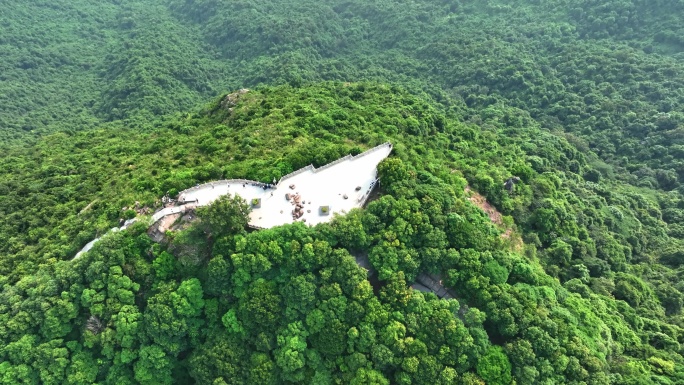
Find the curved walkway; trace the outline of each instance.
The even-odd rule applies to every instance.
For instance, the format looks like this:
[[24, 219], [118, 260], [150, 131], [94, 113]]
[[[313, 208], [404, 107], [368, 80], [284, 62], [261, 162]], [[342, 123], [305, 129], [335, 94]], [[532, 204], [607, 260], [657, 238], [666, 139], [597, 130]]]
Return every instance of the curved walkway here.
[[103, 237], [113, 232], [121, 231], [126, 229], [138, 219], [134, 218], [126, 221], [121, 227], [117, 228], [112, 228], [106, 233], [100, 237], [96, 238], [89, 242], [76, 254], [72, 260], [74, 260], [78, 258], [91, 249], [94, 245], [96, 243]]

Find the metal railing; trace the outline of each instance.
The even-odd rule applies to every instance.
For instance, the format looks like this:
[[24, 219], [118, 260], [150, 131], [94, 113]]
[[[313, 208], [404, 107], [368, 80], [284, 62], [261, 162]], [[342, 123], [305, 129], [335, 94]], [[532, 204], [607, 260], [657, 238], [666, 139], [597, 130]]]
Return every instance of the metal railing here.
[[278, 185], [279, 185], [285, 180], [295, 176], [304, 172], [309, 171], [315, 172], [316, 170], [314, 166], [313, 165], [309, 165], [307, 166], [302, 168], [298, 170], [292, 172], [280, 178], [280, 179], [277, 184]]

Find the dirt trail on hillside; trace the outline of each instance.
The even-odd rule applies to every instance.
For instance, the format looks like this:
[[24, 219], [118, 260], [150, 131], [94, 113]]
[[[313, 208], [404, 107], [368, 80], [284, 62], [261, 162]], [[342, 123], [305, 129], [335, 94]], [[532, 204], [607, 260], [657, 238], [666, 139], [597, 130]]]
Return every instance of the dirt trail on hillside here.
[[523, 242], [519, 235], [515, 234], [511, 228], [505, 228], [502, 214], [492, 205], [488, 202], [484, 196], [473, 190], [467, 185], [464, 190], [469, 201], [484, 211], [493, 223], [499, 227], [504, 228], [504, 232], [501, 235], [502, 238], [510, 240], [515, 251], [521, 252], [523, 247]]

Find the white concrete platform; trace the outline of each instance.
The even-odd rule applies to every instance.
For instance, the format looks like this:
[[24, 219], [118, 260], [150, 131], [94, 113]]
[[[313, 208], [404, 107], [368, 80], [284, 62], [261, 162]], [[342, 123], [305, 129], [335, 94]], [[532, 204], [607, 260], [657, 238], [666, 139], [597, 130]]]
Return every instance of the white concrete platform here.
[[[249, 225], [256, 228], [268, 228], [294, 222], [292, 215], [294, 205], [285, 198], [286, 194], [299, 194], [303, 203], [303, 216], [297, 220], [313, 225], [331, 220], [334, 213], [345, 213], [354, 208], [362, 207], [367, 199], [377, 180], [377, 165], [390, 154], [392, 147], [390, 143], [385, 143], [356, 156], [350, 155], [317, 169], [310, 165], [283, 177], [273, 188], [264, 189], [262, 184], [256, 182], [243, 180], [229, 180], [207, 183], [184, 191], [179, 194], [179, 202], [187, 202], [199, 206], [205, 206], [227, 193], [239, 195], [249, 203], [254, 199], [260, 199], [260, 208], [252, 208]], [[320, 211], [321, 206], [329, 206], [329, 214], [323, 215]], [[167, 215], [178, 210], [181, 206], [168, 211]], [[159, 220], [161, 211], [152, 217]], [[292, 184], [295, 188], [291, 189]]]

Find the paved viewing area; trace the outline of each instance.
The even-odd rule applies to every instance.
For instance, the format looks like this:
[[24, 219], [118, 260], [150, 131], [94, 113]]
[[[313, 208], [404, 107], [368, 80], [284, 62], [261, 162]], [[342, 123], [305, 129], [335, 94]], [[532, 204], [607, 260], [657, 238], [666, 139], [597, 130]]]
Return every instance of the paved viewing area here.
[[[329, 221], [335, 213], [345, 213], [353, 208], [362, 207], [366, 201], [377, 181], [377, 165], [390, 154], [392, 147], [390, 143], [385, 143], [356, 156], [349, 155], [317, 169], [310, 165], [283, 177], [275, 186], [246, 180], [227, 180], [208, 183], [184, 191], [179, 194], [178, 201], [204, 207], [225, 194], [237, 194], [251, 205], [250, 226], [257, 228], [270, 228], [299, 220], [312, 225]], [[152, 219], [157, 220], [164, 216], [181, 210], [183, 205], [165, 209], [156, 214]]]
[[[177, 205], [168, 207], [158, 211], [151, 216], [153, 224], [170, 215], [183, 214], [198, 207], [209, 205], [221, 196], [228, 194], [238, 195], [247, 201], [251, 208], [249, 225], [254, 228], [269, 228], [297, 221], [301, 221], [311, 225], [330, 221], [335, 213], [343, 214], [354, 208], [363, 207], [377, 182], [377, 165], [391, 153], [392, 147], [391, 143], [387, 142], [355, 156], [348, 155], [317, 169], [310, 165], [285, 176], [276, 184], [267, 184], [246, 180], [224, 180], [207, 183], [182, 191], [179, 195]], [[101, 238], [95, 238], [76, 254], [74, 260], [89, 250]], [[121, 228], [115, 228], [111, 231], [123, 230], [136, 220], [128, 220]]]

